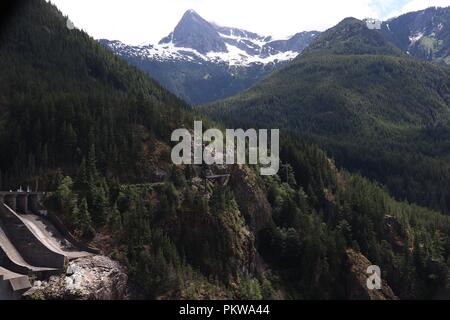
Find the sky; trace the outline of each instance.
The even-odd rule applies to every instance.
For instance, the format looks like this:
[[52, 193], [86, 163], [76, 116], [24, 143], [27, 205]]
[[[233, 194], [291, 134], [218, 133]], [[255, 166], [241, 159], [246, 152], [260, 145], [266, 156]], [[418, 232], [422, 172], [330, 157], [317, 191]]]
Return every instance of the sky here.
[[383, 20], [408, 12], [420, 10], [433, 6], [450, 6], [450, 0], [51, 0], [63, 13], [68, 16], [77, 28], [84, 30], [96, 39], [103, 38], [114, 40], [119, 40], [127, 44], [156, 43], [172, 31], [187, 9], [194, 10], [207, 20], [221, 25], [241, 28], [264, 35], [271, 35], [277, 38], [284, 38], [301, 31], [323, 31], [335, 25], [344, 18], [351, 16], [359, 19], [368, 18], [375, 18]]

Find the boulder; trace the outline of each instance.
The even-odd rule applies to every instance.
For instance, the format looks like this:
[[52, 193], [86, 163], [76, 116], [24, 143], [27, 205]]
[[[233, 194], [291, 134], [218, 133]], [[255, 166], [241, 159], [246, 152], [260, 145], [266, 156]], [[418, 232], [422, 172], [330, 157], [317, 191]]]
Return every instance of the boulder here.
[[105, 256], [97, 255], [85, 257], [70, 261], [66, 273], [60, 276], [52, 276], [48, 281], [36, 282], [29, 291], [25, 293], [24, 297], [28, 299], [43, 299], [47, 300], [64, 299], [95, 300], [122, 300], [127, 298], [128, 278], [125, 268], [118, 263]]

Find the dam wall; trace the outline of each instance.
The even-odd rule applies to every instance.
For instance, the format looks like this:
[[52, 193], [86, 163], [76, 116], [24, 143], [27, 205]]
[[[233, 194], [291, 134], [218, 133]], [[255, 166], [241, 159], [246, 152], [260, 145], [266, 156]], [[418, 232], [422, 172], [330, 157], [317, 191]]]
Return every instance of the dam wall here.
[[3, 224], [6, 234], [11, 241], [27, 262], [38, 267], [44, 267], [55, 268], [62, 271], [66, 267], [67, 260], [65, 256], [53, 250], [44, 244], [32, 231], [14, 211], [14, 210], [4, 203], [5, 204], [0, 204], [0, 218]]
[[30, 279], [46, 280], [53, 275], [64, 273], [69, 260], [85, 257], [95, 254], [99, 254], [99, 250], [82, 243], [72, 236], [60, 219], [56, 215], [47, 212], [40, 202], [45, 193], [25, 191], [20, 190], [16, 192], [10, 191], [0, 191], [0, 300], [11, 300], [20, 299], [24, 293], [31, 287]]

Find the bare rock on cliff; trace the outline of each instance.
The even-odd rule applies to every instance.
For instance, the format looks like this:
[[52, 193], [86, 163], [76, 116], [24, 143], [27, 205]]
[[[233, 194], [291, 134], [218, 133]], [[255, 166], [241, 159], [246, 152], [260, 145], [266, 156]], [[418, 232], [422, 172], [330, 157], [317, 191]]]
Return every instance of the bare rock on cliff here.
[[405, 246], [411, 253], [413, 250], [413, 242], [411, 237], [407, 231], [404, 226], [402, 226], [398, 219], [387, 214], [384, 218], [384, 225], [386, 232], [386, 239], [391, 245], [395, 253], [401, 253], [405, 251]]
[[367, 268], [373, 264], [365, 257], [365, 256], [358, 252], [351, 250], [346, 251], [347, 265], [349, 274], [347, 284], [347, 295], [349, 299], [354, 300], [396, 300], [398, 299], [385, 280], [382, 279], [381, 289], [377, 290], [370, 290], [367, 285], [367, 280], [370, 275], [367, 274]]
[[126, 299], [128, 276], [123, 266], [107, 257], [99, 255], [95, 255], [70, 261], [66, 273], [60, 276], [52, 276], [48, 281], [40, 282], [36, 282], [33, 287], [25, 295], [26, 298], [35, 299], [44, 299], [48, 300], [63, 299], [96, 300], [119, 300]]
[[230, 183], [234, 192], [236, 201], [240, 210], [244, 216], [247, 223], [252, 231], [257, 232], [266, 227], [271, 219], [272, 213], [271, 207], [267, 199], [265, 191], [254, 171], [253, 171], [247, 166], [234, 165], [231, 172]]

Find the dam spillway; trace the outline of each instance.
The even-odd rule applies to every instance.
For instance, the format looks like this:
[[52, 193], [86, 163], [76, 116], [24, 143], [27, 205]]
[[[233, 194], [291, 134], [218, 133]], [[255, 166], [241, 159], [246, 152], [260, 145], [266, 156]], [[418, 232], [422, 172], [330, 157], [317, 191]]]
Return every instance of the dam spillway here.
[[0, 192], [0, 300], [9, 299], [19, 299], [24, 292], [31, 287], [29, 277], [40, 279], [46, 279], [50, 276], [64, 272], [69, 260], [91, 255], [95, 250], [91, 250], [87, 247], [80, 249], [76, 241], [58, 220], [53, 222], [47, 216], [47, 211], [41, 206], [40, 201], [45, 194], [37, 192]]

